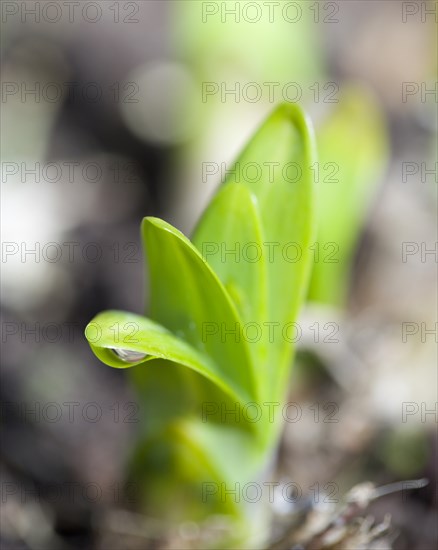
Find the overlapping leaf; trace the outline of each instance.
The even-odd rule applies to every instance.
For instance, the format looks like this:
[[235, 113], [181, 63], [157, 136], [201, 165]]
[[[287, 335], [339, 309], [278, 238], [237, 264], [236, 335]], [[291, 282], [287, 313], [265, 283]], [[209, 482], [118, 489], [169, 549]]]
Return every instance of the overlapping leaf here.
[[[193, 242], [200, 249], [208, 248], [209, 243], [216, 243], [218, 248], [233, 249], [239, 243], [241, 253], [236, 260], [229, 254], [225, 262], [208, 257], [220, 279], [228, 288], [236, 289], [238, 307], [245, 322], [259, 322], [264, 338], [257, 350], [257, 359], [263, 366], [261, 375], [265, 396], [276, 396], [283, 386], [291, 353], [291, 346], [283, 332], [295, 320], [306, 291], [310, 264], [310, 250], [315, 228], [313, 167], [316, 160], [313, 132], [309, 121], [297, 105], [287, 104], [278, 107], [256, 133], [233, 166], [224, 186], [206, 210], [194, 234]], [[256, 242], [263, 254], [258, 263], [252, 263], [242, 252], [249, 241]], [[251, 165], [259, 176], [244, 179]], [[243, 207], [233, 207], [233, 201], [238, 195]], [[251, 197], [244, 200], [243, 186], [247, 189]], [[239, 185], [239, 192], [233, 190], [233, 186]]]
[[[251, 330], [251, 324], [256, 324], [255, 331], [263, 324], [267, 317], [267, 268], [265, 258], [260, 253], [263, 241], [260, 223], [260, 216], [254, 196], [244, 184], [231, 182], [221, 187], [211, 203], [196, 230], [194, 240], [205, 260], [218, 275], [237, 307], [244, 327], [244, 335]], [[261, 339], [249, 344], [253, 362], [257, 364], [267, 354], [266, 343]]]
[[[249, 398], [257, 398], [253, 367], [247, 345], [241, 334], [242, 323], [235, 307], [223, 285], [198, 251], [183, 234], [169, 224], [157, 218], [144, 218], [142, 226], [142, 232], [148, 259], [150, 278], [150, 313], [151, 317], [197, 349], [209, 356], [218, 366], [226, 380], [231, 380]], [[223, 327], [235, 332], [224, 340], [215, 336], [224, 334]]]

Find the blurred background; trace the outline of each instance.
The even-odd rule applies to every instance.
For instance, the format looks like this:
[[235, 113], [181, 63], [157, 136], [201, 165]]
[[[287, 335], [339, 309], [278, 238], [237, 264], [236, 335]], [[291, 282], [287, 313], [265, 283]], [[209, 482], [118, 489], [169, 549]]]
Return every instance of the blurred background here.
[[[282, 101], [298, 101], [309, 112], [317, 131], [353, 84], [379, 105], [388, 134], [387, 159], [375, 179], [354, 252], [352, 275], [344, 308], [311, 302], [302, 313], [303, 336], [292, 378], [290, 400], [301, 407], [300, 421], [286, 424], [278, 459], [278, 479], [295, 481], [303, 492], [295, 504], [278, 504], [276, 534], [282, 533], [299, 511], [315, 501], [315, 486], [339, 499], [358, 483], [371, 482], [377, 485], [427, 478], [430, 484], [379, 498], [371, 508], [377, 524], [391, 513], [391, 528], [378, 542], [380, 548], [429, 550], [436, 547], [437, 378], [436, 163], [437, 95], [436, 3], [387, 1], [282, 2], [122, 1], [2, 2], [1, 197], [2, 230], [1, 305], [2, 348], [1, 547], [6, 549], [143, 548], [190, 547], [198, 534], [196, 526], [185, 525], [171, 535], [136, 508], [138, 494], [126, 484], [126, 466], [143, 416], [125, 372], [104, 367], [92, 354], [82, 332], [88, 321], [101, 310], [116, 308], [142, 313], [145, 307], [145, 274], [138, 224], [145, 215], [161, 216], [189, 235], [207, 201], [241, 147], [273, 107]], [[337, 323], [337, 345], [310, 337], [313, 323]]]

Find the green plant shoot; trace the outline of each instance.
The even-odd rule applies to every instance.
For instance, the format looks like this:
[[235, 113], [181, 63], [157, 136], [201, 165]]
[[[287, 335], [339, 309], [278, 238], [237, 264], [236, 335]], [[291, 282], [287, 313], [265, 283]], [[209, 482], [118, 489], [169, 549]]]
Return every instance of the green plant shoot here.
[[[143, 489], [144, 509], [153, 516], [164, 516], [170, 521], [185, 519], [201, 520], [212, 514], [227, 514], [235, 523], [233, 544], [262, 544], [266, 534], [262, 519], [266, 514], [259, 506], [245, 504], [224, 492], [246, 483], [269, 479], [269, 465], [279, 438], [282, 416], [273, 414], [273, 406], [284, 404], [294, 349], [284, 334], [296, 319], [306, 294], [312, 259], [310, 248], [315, 238], [314, 178], [311, 168], [316, 161], [313, 132], [309, 121], [297, 105], [285, 104], [279, 106], [265, 121], [236, 161], [236, 166], [252, 162], [263, 168], [273, 162], [280, 168], [269, 178], [265, 168], [261, 180], [254, 182], [242, 181], [235, 169], [220, 187], [201, 218], [190, 241], [179, 231], [161, 219], [145, 217], [141, 228], [149, 272], [150, 296], [148, 318], [117, 310], [100, 313], [87, 327], [86, 334], [92, 349], [100, 360], [116, 369], [129, 367], [139, 400], [143, 417], [139, 444], [131, 464], [131, 476]], [[292, 183], [284, 178], [282, 167], [294, 162], [301, 167], [301, 177]], [[300, 247], [300, 261], [290, 262], [283, 251], [291, 242]], [[262, 252], [255, 260], [242, 256], [241, 251], [250, 247]], [[249, 414], [250, 407], [263, 412], [255, 421]], [[222, 258], [221, 249], [238, 251]], [[252, 328], [259, 337], [249, 336]]]

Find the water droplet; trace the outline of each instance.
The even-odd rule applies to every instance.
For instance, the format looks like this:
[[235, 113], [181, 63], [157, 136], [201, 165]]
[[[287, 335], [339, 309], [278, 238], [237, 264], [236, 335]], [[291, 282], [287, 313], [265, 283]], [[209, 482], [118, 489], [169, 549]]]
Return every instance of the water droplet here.
[[113, 353], [120, 359], [128, 363], [137, 362], [147, 357], [147, 354], [131, 350], [119, 349], [112, 349]]

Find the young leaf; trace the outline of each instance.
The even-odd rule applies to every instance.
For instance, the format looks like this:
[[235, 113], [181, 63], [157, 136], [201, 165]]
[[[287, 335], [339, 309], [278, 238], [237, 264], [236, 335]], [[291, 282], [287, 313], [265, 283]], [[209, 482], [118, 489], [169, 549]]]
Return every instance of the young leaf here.
[[259, 255], [259, 251], [262, 247], [262, 236], [260, 224], [260, 219], [255, 197], [245, 185], [231, 182], [222, 186], [212, 200], [206, 212], [198, 223], [192, 243], [201, 251], [202, 255], [219, 277], [233, 299], [244, 322], [264, 320], [266, 316], [266, 266], [265, 259]]
[[[283, 104], [276, 109], [261, 126], [234, 164], [225, 182], [226, 186], [239, 183], [247, 188], [251, 195], [253, 205], [249, 211], [249, 218], [253, 220], [252, 225], [257, 230], [252, 240], [260, 240], [265, 267], [259, 265], [260, 273], [266, 268], [267, 315], [263, 318], [265, 335], [269, 332], [268, 322], [275, 324], [273, 334], [267, 347], [269, 353], [260, 355], [264, 370], [262, 385], [265, 389], [265, 395], [272, 397], [282, 394], [292, 351], [291, 346], [283, 332], [296, 318], [307, 289], [310, 263], [310, 250], [315, 228], [313, 166], [316, 160], [313, 130], [310, 122], [299, 107], [293, 104]], [[248, 220], [236, 219], [238, 210], [232, 207], [226, 215], [227, 205], [220, 189], [218, 200], [213, 200], [205, 212], [194, 234], [193, 241], [201, 250], [208, 242], [222, 243], [231, 248], [237, 241], [243, 248], [248, 242]], [[253, 276], [253, 281], [258, 281], [260, 288], [248, 283], [248, 273], [256, 270], [248, 265], [242, 270], [228, 257], [226, 263], [214, 263], [218, 275], [225, 284], [232, 277], [233, 285], [245, 296], [239, 300], [245, 303], [264, 303], [264, 276]], [[262, 176], [247, 182], [243, 178], [246, 166], [256, 166]], [[257, 309], [249, 313], [257, 316]], [[222, 223], [216, 223], [222, 216]]]
[[[162, 326], [155, 323], [145, 317], [121, 311], [106, 311], [96, 316], [86, 329], [86, 335], [93, 351], [100, 360], [110, 366], [117, 368], [125, 368], [147, 363], [155, 359], [162, 359], [185, 366], [200, 374], [213, 382], [226, 393], [244, 403], [250, 398], [245, 387], [240, 387], [233, 379], [226, 376], [209, 356], [200, 352], [181, 339], [175, 336]], [[163, 368], [167, 367], [166, 362], [162, 362]], [[131, 360], [128, 355], [135, 355]], [[129, 350], [129, 354], [124, 351]]]
[[[265, 258], [260, 254], [263, 244], [259, 213], [256, 206], [255, 198], [245, 185], [230, 182], [219, 189], [207, 210], [207, 214], [203, 216], [196, 229], [194, 243], [201, 252], [204, 258], [219, 277], [236, 305], [243, 323], [257, 323], [260, 327], [267, 317], [267, 275]], [[258, 363], [267, 356], [266, 341], [260, 340], [259, 345], [249, 345], [254, 363]]]

